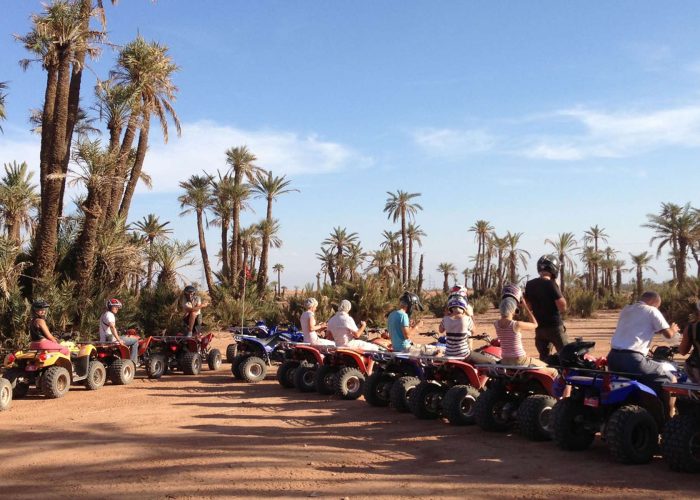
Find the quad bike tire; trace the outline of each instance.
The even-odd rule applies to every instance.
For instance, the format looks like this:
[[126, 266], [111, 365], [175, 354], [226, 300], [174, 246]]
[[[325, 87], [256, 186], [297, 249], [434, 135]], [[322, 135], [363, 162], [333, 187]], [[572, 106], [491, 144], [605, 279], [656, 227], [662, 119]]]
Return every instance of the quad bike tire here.
[[243, 380], [243, 378], [240, 371], [240, 367], [243, 362], [250, 356], [246, 354], [247, 355], [237, 355], [232, 362], [231, 370], [234, 377], [239, 380]]
[[561, 400], [554, 405], [551, 415], [552, 427], [552, 437], [554, 441], [560, 449], [571, 451], [581, 451], [590, 447], [595, 438], [595, 433], [584, 428], [583, 423], [583, 415], [585, 408], [580, 400], [569, 398]]
[[182, 357], [179, 364], [182, 370], [185, 375], [197, 375], [200, 373], [202, 365], [202, 360], [200, 354], [196, 352], [186, 352]]
[[156, 354], [151, 356], [146, 364], [146, 369], [147, 377], [151, 379], [159, 379], [165, 374], [167, 367], [167, 362], [165, 356], [161, 354]]
[[314, 379], [314, 383], [317, 393], [325, 395], [330, 395], [334, 393], [334, 380], [337, 370], [335, 366], [322, 365], [317, 370]]
[[230, 344], [227, 346], [225, 354], [226, 354], [226, 362], [232, 364], [233, 364], [234, 361], [237, 355], [237, 344], [233, 343], [235, 344]]
[[650, 462], [658, 448], [659, 438], [658, 427], [654, 418], [645, 408], [637, 405], [627, 405], [619, 408], [611, 415], [606, 426], [605, 435], [609, 450], [614, 459], [622, 463], [631, 464], [642, 464]]
[[287, 360], [281, 364], [278, 368], [276, 376], [278, 382], [282, 387], [287, 388], [295, 388], [294, 377], [296, 371], [299, 367], [299, 362], [294, 360]]
[[498, 386], [494, 386], [487, 389], [481, 393], [475, 404], [474, 409], [475, 422], [482, 430], [489, 431], [505, 431], [510, 427], [510, 423], [507, 419], [503, 418], [502, 412], [503, 408], [508, 401], [508, 399], [504, 389]]
[[339, 370], [335, 378], [335, 394], [345, 400], [354, 400], [359, 398], [363, 393], [363, 389], [365, 381], [365, 376], [359, 369], [352, 367], [344, 367]]
[[11, 406], [13, 396], [13, 392], [12, 385], [7, 379], [0, 377], [0, 411], [8, 410]]
[[265, 379], [267, 372], [267, 364], [263, 359], [257, 356], [248, 356], [239, 366], [239, 370], [243, 381], [250, 383], [258, 383]]
[[664, 428], [662, 446], [664, 459], [672, 470], [680, 472], [684, 472], [695, 473], [700, 472], [700, 422], [696, 415], [688, 414], [675, 415], [676, 416], [666, 423]]
[[135, 363], [129, 359], [117, 359], [112, 362], [107, 371], [108, 379], [115, 385], [129, 385], [134, 380], [136, 369]]
[[398, 378], [392, 385], [390, 393], [390, 405], [397, 411], [403, 413], [410, 412], [409, 401], [416, 387], [420, 382], [419, 377], [408, 376], [404, 376]]
[[521, 435], [532, 441], [547, 441], [552, 439], [552, 431], [553, 425], [552, 414], [552, 410], [557, 401], [554, 397], [540, 394], [529, 395], [518, 407], [517, 419], [519, 431]]
[[217, 349], [211, 349], [207, 355], [207, 363], [210, 371], [215, 371], [219, 369], [222, 363], [222, 357], [221, 352]]
[[21, 373], [16, 370], [10, 369], [4, 374], [4, 378], [10, 383], [12, 391], [12, 399], [20, 399], [26, 397], [30, 389], [30, 385], [26, 382], [19, 380]]
[[66, 368], [58, 366], [51, 366], [44, 371], [41, 380], [41, 391], [47, 399], [57, 399], [64, 396], [69, 391], [71, 382], [71, 375]]
[[369, 376], [365, 382], [364, 391], [364, 396], [365, 400], [369, 405], [379, 407], [385, 407], [389, 405], [390, 401], [390, 395], [393, 384], [395, 380], [395, 375], [387, 372], [379, 371]]
[[87, 376], [84, 382], [86, 389], [91, 390], [98, 390], [106, 383], [107, 373], [105, 367], [100, 361], [94, 360], [89, 362]]
[[442, 401], [442, 408], [443, 414], [452, 425], [472, 425], [475, 423], [474, 410], [474, 406], [480, 394], [477, 389], [469, 385], [458, 385], [452, 387], [446, 391]]
[[446, 391], [444, 387], [434, 382], [428, 381], [421, 381], [415, 388], [409, 400], [409, 407], [411, 411], [416, 418], [425, 420], [438, 418], [441, 416], [442, 400]]
[[294, 387], [301, 392], [308, 393], [316, 391], [315, 378], [317, 366], [312, 366], [301, 364], [294, 372]]

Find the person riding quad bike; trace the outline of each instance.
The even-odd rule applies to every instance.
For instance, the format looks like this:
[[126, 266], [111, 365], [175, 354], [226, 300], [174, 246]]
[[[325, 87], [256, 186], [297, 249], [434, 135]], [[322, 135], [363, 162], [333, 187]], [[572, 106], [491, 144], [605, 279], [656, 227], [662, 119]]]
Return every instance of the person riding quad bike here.
[[180, 303], [181, 308], [185, 314], [183, 318], [183, 322], [185, 325], [185, 332], [186, 336], [191, 336], [195, 333], [198, 333], [202, 323], [201, 319], [202, 315], [201, 310], [209, 306], [208, 302], [202, 302], [202, 299], [196, 295], [196, 290], [194, 286], [189, 285], [184, 288]]
[[410, 320], [411, 316], [414, 310], [422, 311], [424, 308], [418, 296], [411, 292], [406, 291], [401, 296], [399, 300], [399, 308], [390, 313], [387, 319], [389, 333], [391, 338], [392, 350], [396, 352], [407, 351], [413, 343], [409, 340], [409, 336], [418, 333], [417, 328], [422, 325], [422, 321]]
[[47, 311], [50, 306], [45, 300], [39, 299], [32, 302], [32, 317], [29, 326], [30, 341], [31, 339], [30, 349], [43, 350], [51, 350], [58, 351], [69, 356], [69, 350], [64, 346], [60, 344], [50, 331], [46, 322], [46, 317]]
[[106, 301], [106, 309], [100, 318], [99, 330], [100, 342], [116, 342], [130, 348], [130, 358], [136, 366], [138, 358], [138, 337], [124, 335], [123, 339], [119, 334], [116, 327], [116, 315], [123, 306], [121, 301], [115, 298], [112, 298]]

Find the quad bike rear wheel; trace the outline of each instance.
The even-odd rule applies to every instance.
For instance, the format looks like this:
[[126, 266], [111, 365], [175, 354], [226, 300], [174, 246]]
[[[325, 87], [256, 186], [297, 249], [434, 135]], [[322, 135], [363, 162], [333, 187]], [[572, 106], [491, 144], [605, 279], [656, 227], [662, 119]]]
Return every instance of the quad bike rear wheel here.
[[552, 410], [551, 416], [553, 439], [559, 448], [571, 451], [580, 451], [589, 448], [595, 439], [595, 433], [585, 427], [585, 408], [581, 400], [570, 398], [565, 398], [556, 403]]
[[89, 362], [87, 374], [84, 384], [87, 390], [99, 390], [104, 384], [107, 376], [105, 367], [100, 361], [94, 360]]
[[207, 363], [210, 371], [215, 371], [219, 369], [222, 363], [222, 357], [221, 352], [217, 349], [211, 349], [207, 355]]
[[552, 413], [552, 409], [557, 401], [553, 396], [535, 394], [528, 397], [522, 402], [518, 408], [517, 416], [519, 431], [524, 437], [533, 441], [546, 441], [552, 439], [552, 430], [553, 426]]
[[48, 399], [56, 399], [62, 397], [69, 391], [71, 382], [71, 376], [67, 369], [60, 366], [51, 366], [44, 371], [41, 380], [41, 391]]
[[314, 379], [314, 383], [317, 393], [325, 395], [329, 395], [334, 393], [334, 381], [337, 370], [336, 366], [322, 365], [317, 369]]
[[26, 397], [30, 389], [30, 384], [22, 380], [21, 381], [22, 372], [14, 369], [10, 369], [4, 374], [4, 378], [8, 380], [11, 386], [13, 399], [20, 399]]
[[390, 401], [390, 394], [392, 386], [395, 380], [395, 376], [394, 374], [381, 371], [378, 371], [369, 376], [365, 383], [364, 394], [365, 401], [372, 406], [383, 407], [388, 406]]
[[136, 368], [135, 363], [129, 359], [117, 359], [113, 361], [108, 370], [108, 377], [113, 384], [118, 385], [128, 385], [134, 380]]
[[151, 356], [146, 364], [146, 371], [148, 378], [153, 379], [158, 379], [162, 377], [165, 373], [167, 367], [166, 360], [165, 356], [161, 354], [155, 354]]
[[415, 388], [409, 400], [409, 407], [414, 416], [420, 419], [434, 419], [440, 417], [443, 397], [446, 391], [444, 387], [432, 381], [421, 381]]
[[492, 386], [480, 394], [475, 404], [474, 409], [475, 422], [482, 430], [489, 431], [506, 431], [510, 426], [510, 420], [504, 412], [509, 401], [504, 389], [499, 386]]
[[680, 472], [700, 472], [700, 422], [696, 415], [688, 414], [675, 415], [676, 416], [666, 423], [663, 434], [663, 455], [665, 460], [671, 469]]
[[619, 408], [611, 415], [606, 426], [605, 435], [609, 450], [614, 459], [622, 463], [635, 464], [641, 464], [648, 463], [652, 458], [658, 447], [659, 439], [658, 427], [654, 418], [645, 408], [637, 405], [627, 405]]
[[392, 385], [390, 393], [390, 405], [399, 412], [405, 413], [410, 411], [409, 402], [416, 387], [420, 383], [420, 379], [418, 377], [410, 376], [404, 376], [397, 379]]
[[229, 344], [226, 349], [226, 362], [229, 363], [233, 364], [235, 359], [237, 355], [237, 344], [233, 343], [234, 344]]
[[240, 364], [239, 369], [242, 378], [245, 382], [252, 383], [257, 383], [265, 379], [267, 372], [267, 364], [263, 359], [257, 356], [249, 356]]
[[335, 379], [335, 393], [344, 400], [354, 400], [359, 398], [362, 394], [365, 381], [365, 376], [359, 369], [352, 367], [344, 367], [339, 370]]
[[11, 383], [7, 379], [0, 377], [0, 411], [4, 411], [9, 409], [11, 407], [13, 392]]
[[447, 390], [442, 401], [442, 407], [443, 413], [450, 423], [454, 425], [471, 425], [475, 423], [474, 412], [474, 406], [480, 394], [476, 388], [468, 385], [456, 385]]
[[186, 352], [182, 357], [180, 361], [180, 366], [184, 374], [189, 375], [197, 375], [200, 373], [202, 365], [202, 360], [200, 354], [196, 352]]
[[299, 368], [299, 362], [294, 360], [287, 360], [281, 364], [278, 368], [277, 372], [276, 377], [280, 385], [285, 388], [294, 388], [295, 385], [294, 380], [295, 371]]
[[294, 372], [294, 386], [301, 392], [313, 392], [316, 390], [315, 379], [317, 368], [315, 365], [307, 365], [301, 364]]

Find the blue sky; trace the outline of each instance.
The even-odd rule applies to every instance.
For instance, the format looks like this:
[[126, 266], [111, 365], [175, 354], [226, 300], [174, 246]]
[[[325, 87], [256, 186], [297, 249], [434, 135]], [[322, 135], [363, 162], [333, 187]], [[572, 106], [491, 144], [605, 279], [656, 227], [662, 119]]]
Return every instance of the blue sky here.
[[[196, 238], [193, 217], [178, 218], [178, 182], [197, 172], [225, 169], [224, 150], [246, 143], [259, 159], [258, 165], [289, 176], [300, 191], [277, 201], [274, 215], [280, 219], [284, 246], [271, 254], [271, 263], [284, 263], [283, 283], [292, 288], [313, 281], [319, 265], [314, 255], [334, 225], [359, 233], [366, 250], [377, 249], [383, 229], [397, 229], [382, 212], [387, 191], [422, 192], [417, 221], [428, 235], [422, 248], [433, 285], [442, 283], [435, 269], [443, 260], [463, 269], [477, 249], [467, 229], [478, 219], [490, 220], [498, 233], [523, 232], [523, 247], [534, 255], [527, 272], [533, 273], [534, 261], [546, 248], [544, 240], [570, 230], [580, 237], [585, 229], [598, 223], [610, 235], [609, 244], [624, 256], [649, 249], [650, 231], [639, 226], [664, 202], [693, 202], [698, 186], [697, 160], [700, 149], [700, 37], [696, 22], [700, 15], [700, 3], [635, 1], [597, 2], [461, 2], [375, 1], [341, 2], [130, 0], [106, 8], [111, 42], [123, 45], [137, 34], [164, 43], [181, 70], [174, 79], [181, 90], [175, 106], [183, 124], [183, 136], [164, 145], [155, 138], [144, 168], [154, 177], [154, 191], [141, 190], [133, 202], [132, 220], [152, 212], [172, 221], [178, 239]], [[28, 15], [41, 9], [39, 1], [4, 0], [0, 24], [0, 81], [9, 81], [8, 116], [0, 136], [0, 162], [27, 161], [32, 167], [38, 164], [38, 140], [27, 132], [27, 109], [40, 106], [45, 77], [38, 67], [23, 73], [15, 61], [27, 56], [11, 36], [28, 30]], [[107, 48], [91, 70], [105, 78], [116, 56]], [[253, 202], [256, 213], [244, 215], [247, 224], [265, 215], [262, 201]], [[207, 232], [210, 249], [218, 247], [217, 230]], [[663, 262], [658, 264], [659, 278], [669, 277]], [[94, 76], [88, 77], [86, 90], [94, 85]]]

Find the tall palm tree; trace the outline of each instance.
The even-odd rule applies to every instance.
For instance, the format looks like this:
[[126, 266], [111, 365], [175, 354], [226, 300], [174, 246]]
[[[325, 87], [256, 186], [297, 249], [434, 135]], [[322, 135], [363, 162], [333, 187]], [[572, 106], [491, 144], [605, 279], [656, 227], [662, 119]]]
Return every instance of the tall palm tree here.
[[408, 283], [410, 284], [412, 279], [413, 261], [413, 247], [414, 243], [420, 247], [422, 247], [422, 238], [428, 236], [419, 225], [413, 223], [409, 223], [407, 229], [407, 235], [409, 244], [408, 253]]
[[184, 209], [180, 214], [181, 216], [186, 215], [194, 211], [196, 216], [200, 251], [207, 285], [210, 296], [214, 296], [214, 288], [211, 268], [209, 260], [204, 231], [204, 213], [212, 204], [211, 177], [207, 175], [192, 175], [187, 181], [183, 181], [179, 183], [180, 188], [185, 190], [184, 194], [177, 198], [180, 203], [180, 207]]
[[195, 265], [195, 260], [189, 257], [190, 252], [197, 246], [193, 241], [188, 241], [182, 242], [176, 240], [172, 242], [162, 242], [157, 244], [154, 248], [154, 254], [155, 260], [159, 268], [157, 283], [158, 287], [165, 287], [173, 292], [177, 287], [177, 279], [180, 275], [178, 271], [184, 267]]
[[370, 260], [367, 270], [369, 273], [373, 268], [377, 270], [376, 274], [382, 283], [388, 281], [395, 275], [395, 266], [393, 262], [391, 252], [386, 248], [375, 251], [368, 253]]
[[355, 233], [348, 233], [347, 229], [339, 226], [334, 227], [330, 235], [330, 236], [322, 243], [335, 249], [335, 253], [334, 274], [336, 282], [340, 282], [344, 279], [345, 273], [345, 267], [344, 258], [347, 248], [352, 244], [357, 243], [359, 236]]
[[32, 223], [32, 213], [39, 205], [39, 196], [36, 191], [36, 185], [32, 184], [33, 172], [28, 170], [28, 165], [24, 162], [20, 164], [14, 162], [10, 164], [4, 164], [5, 175], [0, 180], [0, 213], [3, 218], [8, 240], [19, 246], [21, 242], [21, 228], [25, 227], [29, 231]]
[[401, 245], [402, 249], [401, 272], [401, 281], [405, 286], [407, 283], [407, 221], [413, 221], [418, 210], [423, 210], [421, 205], [410, 200], [422, 195], [419, 193], [410, 193], [400, 190], [395, 193], [387, 192], [390, 198], [387, 198], [385, 206], [383, 210], [394, 223], [400, 220], [401, 224]]
[[321, 270], [324, 274], [324, 285], [326, 282], [326, 277], [330, 277], [331, 282], [331, 286], [334, 286], [336, 282], [336, 277], [334, 268], [335, 262], [335, 255], [332, 248], [322, 247], [320, 253], [316, 253], [317, 259], [321, 261]]
[[229, 257], [228, 231], [230, 226], [232, 213], [235, 188], [232, 175], [227, 174], [222, 176], [219, 172], [218, 179], [212, 179], [212, 188], [213, 194], [211, 210], [214, 215], [211, 224], [221, 228], [221, 259], [222, 267], [221, 274], [225, 281], [230, 279], [229, 264], [230, 266]]
[[508, 231], [505, 236], [508, 243], [506, 258], [509, 274], [508, 278], [511, 283], [517, 283], [517, 273], [518, 261], [525, 267], [527, 266], [527, 261], [530, 256], [529, 252], [518, 248], [523, 233], [512, 233]]
[[615, 284], [615, 294], [621, 294], [622, 279], [622, 275], [624, 268], [626, 264], [625, 260], [621, 259], [617, 259], [613, 262], [616, 275]]
[[572, 252], [578, 249], [577, 242], [573, 233], [569, 232], [559, 233], [556, 240], [545, 239], [545, 244], [551, 245], [557, 253], [561, 265], [560, 274], [560, 286], [562, 294], [565, 292], [565, 288], [566, 272], [573, 273], [576, 267], [571, 255]]
[[[280, 296], [281, 294], [281, 274], [283, 270], [284, 272], [284, 265], [280, 263], [277, 263], [273, 265], [272, 269], [276, 272], [277, 272], [277, 295]], [[319, 275], [317, 275], [317, 282], [319, 278]], [[320, 289], [320, 285], [318, 285], [319, 290]]]
[[400, 258], [399, 254], [400, 250], [400, 232], [396, 232], [388, 230], [384, 230], [382, 233], [383, 240], [380, 248], [387, 249], [390, 253], [392, 265], [396, 271], [397, 279], [400, 279]]
[[[7, 95], [5, 91], [6, 91], [8, 87], [7, 82], [0, 82], [0, 121], [6, 120], [7, 115], [6, 114], [6, 99]], [[0, 133], [4, 133], [2, 128], [0, 125]]]
[[654, 268], [649, 264], [654, 257], [645, 251], [638, 254], [629, 253], [636, 270], [636, 297], [641, 297], [643, 290], [643, 272], [649, 270], [656, 272]]
[[[279, 221], [276, 219], [269, 220], [265, 219], [258, 224], [261, 240], [269, 242], [267, 246], [261, 246], [260, 263], [260, 269], [267, 269], [268, 265], [269, 248], [279, 248], [282, 244], [282, 240], [277, 236], [280, 228]], [[261, 295], [263, 293], [267, 284], [267, 281], [263, 282], [263, 289], [260, 288], [260, 281], [258, 281], [258, 291]]]
[[[270, 225], [273, 219], [272, 214], [272, 205], [276, 198], [284, 194], [295, 192], [299, 192], [299, 190], [290, 188], [291, 180], [286, 179], [286, 176], [274, 177], [270, 171], [265, 175], [257, 170], [251, 189], [255, 198], [263, 198], [267, 201], [266, 214], [266, 220]], [[259, 292], [262, 292], [266, 287], [268, 279], [268, 269], [263, 267], [262, 259], [260, 265], [257, 277], [257, 287]], [[263, 232], [262, 245], [264, 249], [270, 245]]]
[[448, 280], [450, 275], [456, 274], [456, 267], [452, 264], [443, 262], [438, 265], [437, 271], [442, 273], [444, 278], [443, 285], [443, 292], [446, 293], [449, 291], [449, 284]]
[[154, 259], [154, 246], [157, 241], [165, 240], [169, 237], [167, 235], [172, 233], [172, 229], [166, 227], [171, 223], [168, 221], [161, 223], [158, 216], [154, 214], [149, 214], [134, 224], [137, 230], [143, 233], [148, 243], [148, 256], [147, 269], [146, 288], [150, 288], [152, 283]]
[[359, 243], [351, 243], [347, 249], [347, 257], [345, 261], [349, 272], [349, 277], [351, 282], [355, 281], [358, 266], [361, 267], [368, 254], [364, 251]]
[[657, 258], [661, 253], [662, 249], [668, 244], [671, 248], [671, 256], [675, 263], [675, 269], [676, 279], [679, 285], [684, 285], [686, 276], [686, 264], [688, 257], [688, 251], [694, 238], [694, 233], [697, 227], [697, 218], [689, 203], [683, 206], [670, 203], [662, 203], [661, 211], [657, 214], [647, 214], [648, 222], [642, 226], [653, 230], [656, 234], [651, 238], [650, 243], [658, 242], [657, 251]]
[[[501, 290], [503, 286], [505, 278], [505, 254], [508, 248], [508, 240], [504, 237], [498, 237], [496, 233], [492, 232], [489, 239], [496, 255], [496, 270], [497, 290]], [[467, 272], [471, 273], [470, 269], [465, 269], [463, 273]], [[465, 274], [465, 287], [467, 287], [467, 280]]]
[[242, 251], [242, 258], [244, 265], [243, 269], [247, 269], [251, 276], [254, 272], [258, 249], [258, 243], [260, 239], [260, 224], [255, 223], [243, 228], [242, 228], [239, 234], [239, 240]]
[[494, 230], [493, 226], [487, 220], [477, 220], [476, 223], [468, 230], [475, 234], [474, 238], [477, 243], [477, 253], [475, 261], [475, 270], [473, 278], [474, 289], [484, 290], [485, 272], [484, 266], [486, 246], [486, 242], [490, 233]]
[[[595, 254], [599, 254], [599, 241], [607, 243], [609, 235], [605, 232], [605, 228], [600, 228], [597, 224], [584, 231], [584, 238], [583, 240], [584, 244], [588, 244], [593, 243], [593, 249]], [[592, 267], [592, 286], [596, 294], [598, 293], [598, 275], [601, 258], [596, 258], [591, 261]]]
[[595, 251], [594, 247], [586, 245], [580, 249], [579, 255], [586, 268], [585, 278], [586, 288], [590, 290], [593, 290], [597, 284], [596, 274], [595, 271], [600, 260], [600, 253]]

